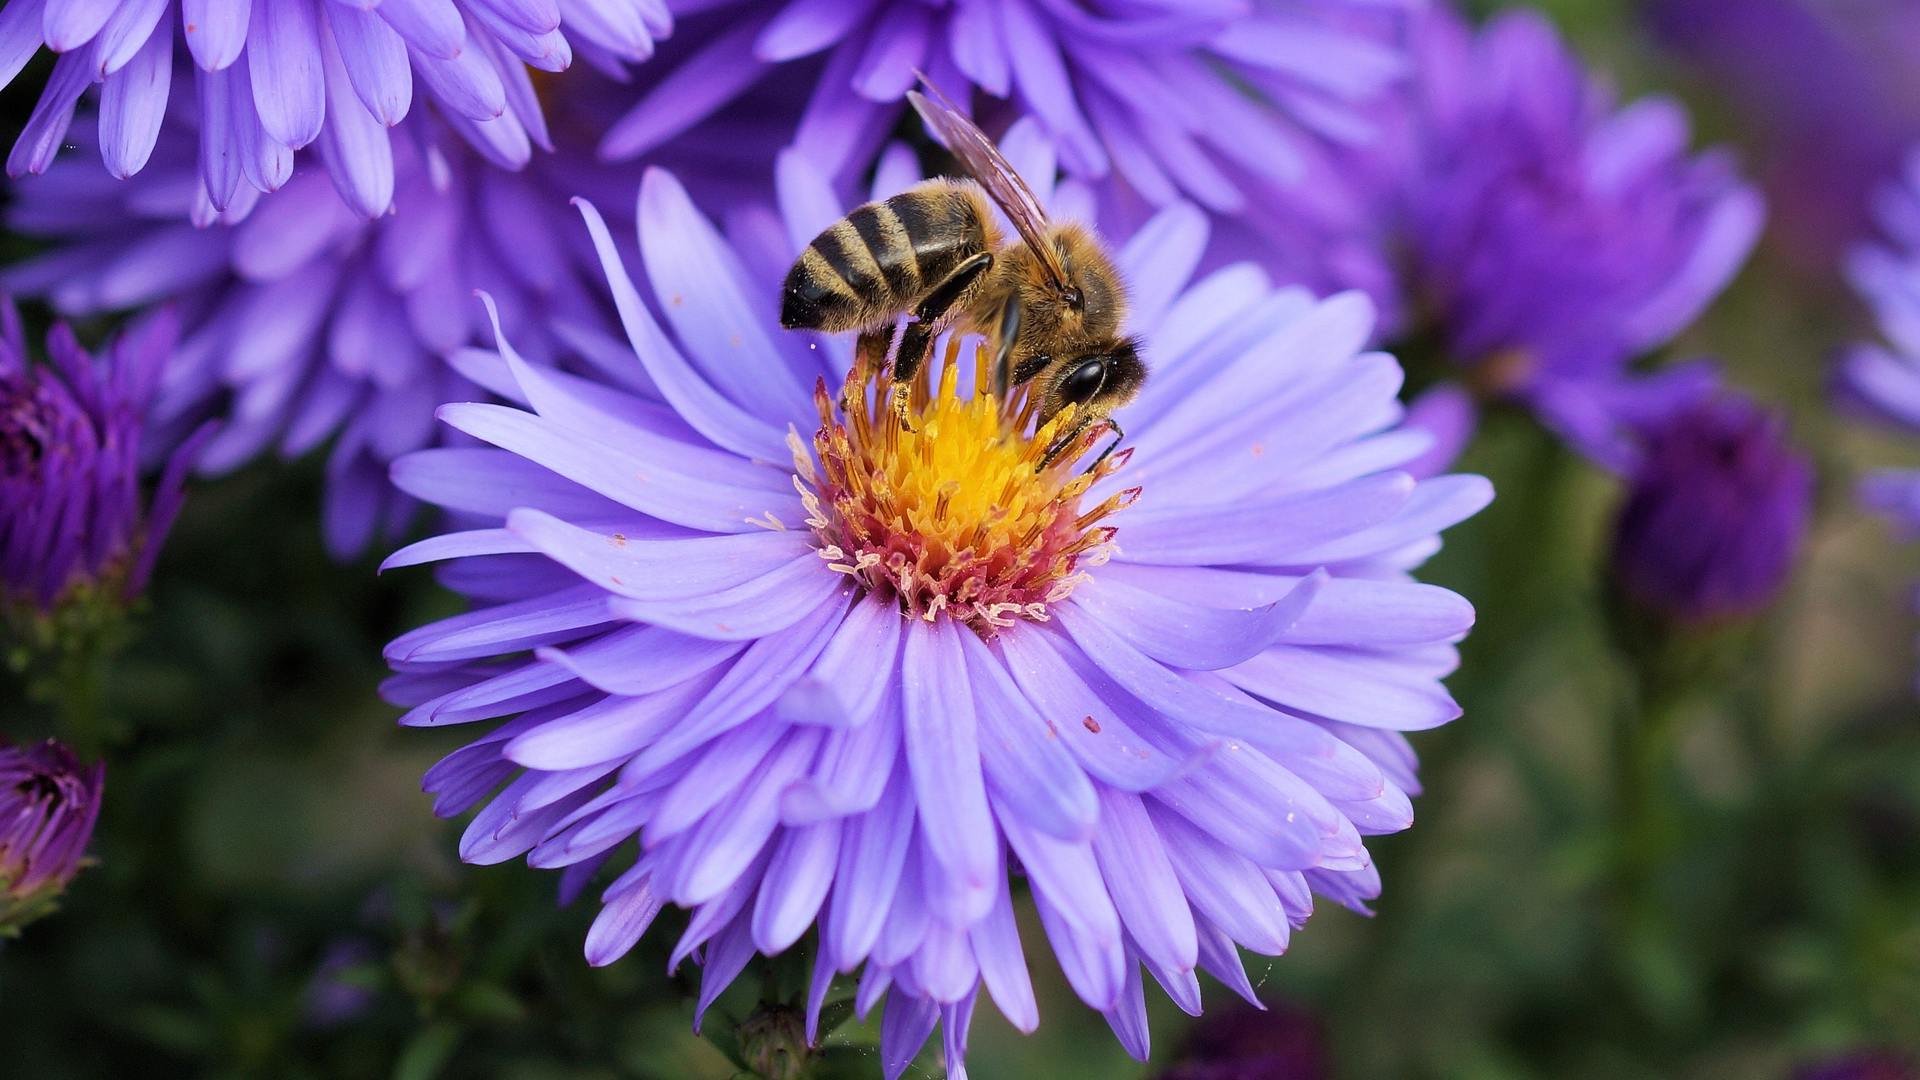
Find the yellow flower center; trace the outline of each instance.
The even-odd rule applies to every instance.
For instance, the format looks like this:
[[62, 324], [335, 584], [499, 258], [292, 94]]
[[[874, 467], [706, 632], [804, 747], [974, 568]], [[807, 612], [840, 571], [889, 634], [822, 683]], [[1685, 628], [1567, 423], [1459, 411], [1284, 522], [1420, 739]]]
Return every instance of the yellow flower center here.
[[810, 456], [796, 435], [793, 440], [798, 482], [822, 556], [833, 570], [854, 576], [866, 589], [896, 598], [903, 613], [932, 621], [944, 613], [987, 637], [1023, 618], [1046, 621], [1048, 605], [1064, 600], [1090, 567], [1106, 561], [1116, 529], [1097, 523], [1137, 499], [1138, 488], [1122, 490], [1083, 512], [1078, 504], [1087, 489], [1122, 466], [1130, 453], [1122, 450], [1087, 471], [1078, 462], [1107, 433], [1105, 424], [1075, 425], [1071, 405], [1043, 424], [1033, 424], [1034, 404], [1022, 386], [1002, 400], [991, 392], [987, 349], [973, 351], [973, 394], [959, 395], [962, 349], [956, 340], [940, 363], [924, 363], [907, 392], [907, 424], [893, 414], [893, 385], [883, 374], [868, 378], [855, 366], [837, 402], [821, 382], [814, 393], [821, 419]]

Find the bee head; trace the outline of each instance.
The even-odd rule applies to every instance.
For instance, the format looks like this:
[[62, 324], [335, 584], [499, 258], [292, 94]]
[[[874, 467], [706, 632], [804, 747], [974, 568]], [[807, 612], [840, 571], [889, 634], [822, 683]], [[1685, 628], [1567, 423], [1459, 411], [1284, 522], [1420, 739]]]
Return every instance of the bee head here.
[[1145, 380], [1146, 368], [1139, 356], [1137, 339], [1123, 337], [1096, 350], [1056, 361], [1044, 384], [1046, 389], [1039, 421], [1044, 423], [1068, 404], [1075, 404], [1077, 415], [1086, 418], [1102, 417], [1131, 400]]

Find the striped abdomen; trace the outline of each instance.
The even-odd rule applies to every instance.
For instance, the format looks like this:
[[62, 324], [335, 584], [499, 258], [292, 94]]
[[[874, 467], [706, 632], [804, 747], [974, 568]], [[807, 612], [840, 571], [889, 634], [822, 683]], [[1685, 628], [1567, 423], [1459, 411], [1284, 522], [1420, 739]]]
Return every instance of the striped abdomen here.
[[978, 187], [968, 183], [935, 179], [883, 201], [866, 204], [822, 232], [809, 245], [786, 277], [781, 318], [784, 326], [837, 332], [875, 327], [910, 309], [969, 256], [988, 248], [988, 220]]

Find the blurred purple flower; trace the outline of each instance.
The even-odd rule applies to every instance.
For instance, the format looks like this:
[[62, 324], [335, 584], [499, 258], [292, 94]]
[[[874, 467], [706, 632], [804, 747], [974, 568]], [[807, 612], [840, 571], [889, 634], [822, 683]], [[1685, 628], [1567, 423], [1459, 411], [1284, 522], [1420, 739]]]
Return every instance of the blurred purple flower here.
[[[377, 531], [397, 529], [413, 510], [387, 483], [387, 462], [434, 439], [434, 404], [472, 393], [457, 371], [462, 348], [485, 337], [484, 313], [472, 293], [487, 289], [510, 318], [533, 329], [521, 342], [528, 356], [547, 364], [567, 356], [589, 365], [613, 352], [611, 311], [599, 292], [594, 251], [579, 233], [566, 199], [586, 195], [627, 213], [639, 170], [597, 165], [590, 145], [625, 88], [582, 72], [550, 103], [558, 149], [511, 173], [448, 141], [424, 137], [395, 144], [396, 212], [370, 222], [354, 211], [310, 162], [270, 197], [245, 188], [217, 215], [200, 196], [192, 156], [168, 145], [141, 176], [119, 183], [78, 161], [58, 161], [47, 176], [19, 183], [7, 215], [8, 227], [51, 244], [49, 251], [0, 274], [0, 282], [77, 317], [174, 300], [184, 313], [185, 334], [156, 394], [156, 420], [176, 432], [213, 413], [227, 423], [200, 463], [212, 473], [238, 466], [275, 442], [284, 454], [301, 454], [334, 435], [326, 523], [331, 548], [342, 555], [362, 550]], [[766, 170], [782, 137], [777, 83], [657, 155], [694, 177], [710, 205], [726, 206], [759, 189], [749, 167]]]
[[1643, 609], [1685, 625], [1708, 625], [1755, 614], [1772, 602], [1783, 588], [1803, 544], [1811, 516], [1814, 478], [1811, 462], [1786, 441], [1783, 418], [1742, 397], [1726, 394], [1669, 416], [1642, 434], [1643, 444], [1614, 533], [1609, 565], [1626, 596]]
[[[1848, 273], [1856, 289], [1872, 308], [1886, 342], [1855, 344], [1842, 355], [1837, 375], [1840, 404], [1873, 420], [1920, 434], [1920, 146], [1909, 153], [1901, 179], [1884, 189], [1874, 203], [1875, 217], [1882, 233], [1881, 242], [1856, 249], [1848, 260]], [[1872, 471], [1860, 485], [1860, 497], [1867, 506], [1890, 519], [1909, 538], [1920, 538], [1920, 469], [1889, 468]]]
[[1405, 252], [1404, 280], [1387, 308], [1405, 314], [1404, 331], [1430, 332], [1483, 393], [1526, 403], [1575, 447], [1611, 467], [1624, 467], [1631, 457], [1630, 427], [1698, 399], [1713, 383], [1704, 369], [1678, 369], [1641, 379], [1629, 367], [1635, 359], [1666, 344], [1712, 301], [1744, 261], [1762, 225], [1762, 200], [1739, 177], [1723, 151], [1688, 156], [1688, 119], [1676, 102], [1652, 97], [1621, 107], [1539, 15], [1504, 13], [1477, 31], [1443, 8], [1433, 8], [1415, 40], [1415, 71], [1398, 134], [1363, 171], [1384, 171], [1383, 246]]
[[[45, 171], [63, 141], [82, 93], [99, 83], [98, 148], [110, 174], [125, 178], [146, 166], [174, 100], [184, 128], [198, 131], [200, 191], [194, 196], [217, 210], [228, 208], [243, 188], [272, 192], [290, 180], [295, 151], [314, 144], [347, 203], [365, 217], [386, 212], [396, 185], [394, 151], [388, 132], [410, 115], [417, 77], [442, 120], [481, 154], [506, 169], [520, 168], [549, 138], [529, 67], [550, 72], [568, 68], [575, 47], [599, 67], [617, 73], [623, 61], [645, 60], [673, 25], [665, 0], [180, 0], [178, 16], [169, 0], [10, 0], [0, 12], [0, 87], [11, 82], [42, 45], [61, 55], [6, 165], [10, 176]], [[173, 63], [183, 41], [182, 65]]]
[[1854, 0], [1845, 4], [1804, 0], [1653, 0], [1644, 10], [1661, 41], [1709, 77], [1718, 96], [1736, 109], [1742, 135], [1755, 145], [1759, 178], [1777, 212], [1770, 223], [1771, 241], [1810, 270], [1827, 274], [1847, 246], [1863, 238], [1869, 227], [1868, 208], [1873, 187], [1896, 168], [1904, 147], [1920, 135], [1920, 70], [1912, 61], [1920, 52], [1920, 9], [1905, 0]]
[[1225, 1011], [1209, 1017], [1191, 1029], [1176, 1064], [1160, 1075], [1158, 1080], [1326, 1080], [1332, 1075], [1323, 1023], [1303, 1008], [1286, 1005], [1252, 1007], [1233, 1002]]
[[993, 107], [997, 98], [1014, 117], [1033, 117], [1058, 148], [1066, 171], [1079, 178], [1112, 177], [1112, 193], [1142, 221], [1153, 209], [1185, 199], [1227, 216], [1253, 210], [1304, 179], [1303, 153], [1317, 141], [1360, 142], [1372, 133], [1364, 107], [1405, 72], [1405, 58], [1389, 32], [1415, 0], [1101, 0], [1058, 4], [1047, 0], [783, 0], [777, 3], [715, 5], [728, 12], [729, 30], [663, 80], [607, 132], [600, 149], [610, 159], [634, 158], [701, 121], [701, 107], [714, 108], [783, 66], [802, 65], [815, 82], [793, 143], [817, 165], [841, 179], [857, 174], [904, 111], [904, 96], [921, 70], [957, 101]]
[[[781, 332], [768, 304], [793, 253], [846, 208], [803, 153], [780, 160], [782, 216], [741, 217], [723, 237], [670, 174], [651, 170], [641, 190], [639, 236], [648, 282], [630, 279], [598, 214], [585, 206], [637, 363], [658, 391], [659, 402], [523, 363], [503, 335], [494, 387], [524, 405], [448, 404], [440, 419], [492, 447], [423, 450], [395, 464], [401, 488], [460, 513], [470, 527], [398, 551], [387, 567], [438, 562], [479, 607], [394, 640], [387, 693], [416, 727], [509, 719], [432, 768], [424, 781], [443, 816], [479, 808], [460, 844], [467, 861], [561, 868], [576, 887], [630, 841], [638, 858], [606, 886], [585, 954], [597, 966], [625, 954], [669, 902], [693, 912], [672, 961], [702, 953], [701, 1013], [758, 952], [780, 953], [819, 926], [811, 1005], [816, 1014], [835, 974], [861, 968], [860, 1012], [887, 998], [880, 1043], [885, 1075], [898, 1076], [942, 1021], [949, 1074], [960, 1077], [971, 1012], [982, 984], [1014, 1026], [1030, 1032], [1039, 1020], [1012, 908], [1016, 880], [1028, 882], [1047, 939], [1078, 996], [1105, 1015], [1130, 1054], [1149, 1052], [1142, 967], [1187, 1011], [1199, 1012], [1199, 969], [1253, 998], [1235, 946], [1278, 955], [1317, 892], [1359, 908], [1380, 888], [1362, 837], [1407, 827], [1416, 761], [1403, 732], [1439, 726], [1460, 712], [1442, 686], [1473, 613], [1463, 598], [1411, 579], [1445, 529], [1487, 503], [1486, 481], [1458, 475], [1418, 481], [1400, 470], [1433, 440], [1398, 428], [1400, 368], [1388, 355], [1362, 352], [1372, 312], [1358, 295], [1317, 302], [1240, 265], [1191, 280], [1207, 242], [1206, 216], [1187, 206], [1168, 207], [1117, 248], [1155, 376], [1125, 416], [1131, 449], [1083, 477], [1069, 460], [1035, 468], [1051, 435], [1018, 429], [984, 393], [959, 341], [926, 366], [921, 422], [905, 432], [863, 398], [850, 417], [835, 406], [852, 343]], [[1039, 137], [1023, 125], [1007, 138], [1007, 152], [1061, 212], [1093, 197], [1078, 187], [1052, 194]], [[894, 191], [902, 171], [883, 163], [876, 190]]]
[[100, 810], [104, 778], [104, 763], [83, 767], [69, 749], [51, 739], [23, 749], [0, 740], [0, 936], [12, 935], [28, 922], [51, 911], [60, 895], [86, 863], [84, 854]]
[[0, 297], [0, 612], [49, 612], [81, 593], [120, 607], [141, 593], [181, 501], [185, 475], [204, 432], [174, 449], [150, 501], [142, 498], [141, 454], [150, 447], [143, 413], [173, 349], [178, 321], [169, 309], [140, 320], [111, 344], [101, 360], [86, 353], [66, 324], [55, 325], [47, 340], [48, 362], [32, 363], [20, 318], [11, 301]]

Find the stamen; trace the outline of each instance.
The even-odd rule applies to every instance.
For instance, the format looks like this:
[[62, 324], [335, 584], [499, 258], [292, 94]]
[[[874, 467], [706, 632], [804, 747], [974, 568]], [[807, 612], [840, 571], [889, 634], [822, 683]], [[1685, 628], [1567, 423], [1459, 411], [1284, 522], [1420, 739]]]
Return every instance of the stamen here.
[[[1079, 498], [1129, 460], [1130, 448], [1110, 455], [1089, 471], [1075, 473], [1078, 462], [1100, 436], [1105, 424], [1075, 424], [1073, 405], [1036, 426], [1037, 402], [1025, 386], [1013, 388], [1004, 400], [993, 394], [989, 351], [973, 348], [969, 396], [959, 393], [965, 353], [956, 341], [936, 363], [931, 357], [897, 396], [886, 364], [858, 362], [837, 395], [819, 383], [813, 394], [821, 422], [809, 452], [795, 433], [788, 440], [795, 459], [795, 483], [827, 566], [896, 601], [903, 615], [931, 622], [949, 616], [989, 638], [1022, 620], [1049, 621], [1049, 606], [1064, 601], [1092, 567], [1111, 557], [1115, 528], [1099, 523], [1137, 499], [1139, 488], [1127, 489], [1083, 511]], [[908, 406], [904, 424], [893, 414], [896, 399]]]

